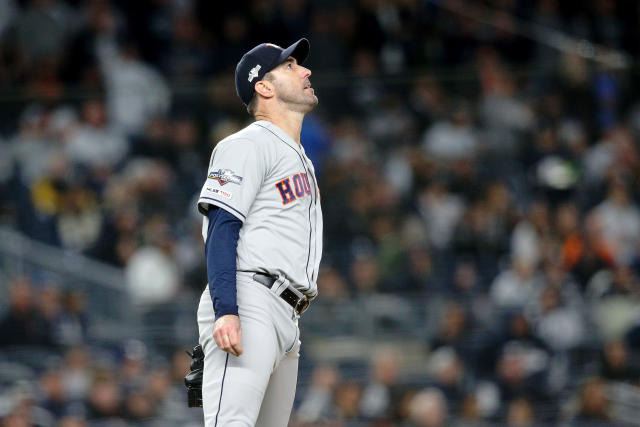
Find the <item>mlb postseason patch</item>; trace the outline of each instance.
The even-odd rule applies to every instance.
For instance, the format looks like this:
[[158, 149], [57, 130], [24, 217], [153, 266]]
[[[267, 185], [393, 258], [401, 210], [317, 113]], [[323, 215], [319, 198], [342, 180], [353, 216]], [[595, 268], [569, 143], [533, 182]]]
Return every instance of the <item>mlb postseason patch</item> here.
[[207, 187], [207, 190], [210, 192], [223, 197], [230, 199], [232, 198], [232, 194], [231, 192], [220, 189], [211, 188]]
[[208, 178], [210, 179], [217, 180], [221, 186], [222, 186], [228, 183], [232, 183], [240, 185], [242, 182], [243, 178], [235, 174], [232, 170], [228, 169], [218, 169], [209, 173]]

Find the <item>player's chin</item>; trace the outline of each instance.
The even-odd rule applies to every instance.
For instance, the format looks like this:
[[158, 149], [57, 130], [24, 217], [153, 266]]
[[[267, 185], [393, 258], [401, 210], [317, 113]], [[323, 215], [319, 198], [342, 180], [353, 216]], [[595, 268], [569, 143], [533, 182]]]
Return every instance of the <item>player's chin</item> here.
[[314, 94], [309, 97], [308, 103], [311, 109], [315, 108], [318, 104], [319, 101], [316, 95]]
[[298, 108], [298, 112], [299, 111], [306, 114], [307, 113], [311, 111], [316, 107], [318, 103], [318, 99], [315, 97], [312, 99], [306, 99], [304, 103], [300, 103]]
[[318, 98], [314, 95], [310, 95], [303, 98], [299, 98], [294, 102], [290, 104], [291, 108], [295, 110], [303, 113], [307, 113], [313, 110], [317, 106], [318, 102]]

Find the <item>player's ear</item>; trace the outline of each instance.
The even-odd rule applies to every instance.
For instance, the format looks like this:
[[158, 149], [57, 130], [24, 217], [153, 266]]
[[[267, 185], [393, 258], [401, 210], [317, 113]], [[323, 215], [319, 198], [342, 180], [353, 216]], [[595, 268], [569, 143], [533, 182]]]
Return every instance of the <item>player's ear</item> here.
[[255, 92], [266, 98], [270, 98], [274, 96], [275, 95], [274, 88], [273, 84], [270, 82], [266, 80], [261, 80], [256, 83], [254, 88]]

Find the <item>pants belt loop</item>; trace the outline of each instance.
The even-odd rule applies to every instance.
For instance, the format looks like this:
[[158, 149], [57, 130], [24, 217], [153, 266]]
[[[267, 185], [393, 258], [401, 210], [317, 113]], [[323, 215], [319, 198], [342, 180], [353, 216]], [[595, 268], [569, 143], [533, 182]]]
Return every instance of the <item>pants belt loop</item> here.
[[277, 295], [280, 296], [280, 295], [285, 289], [290, 288], [289, 283], [285, 276], [279, 275], [276, 280], [272, 286], [271, 290]]

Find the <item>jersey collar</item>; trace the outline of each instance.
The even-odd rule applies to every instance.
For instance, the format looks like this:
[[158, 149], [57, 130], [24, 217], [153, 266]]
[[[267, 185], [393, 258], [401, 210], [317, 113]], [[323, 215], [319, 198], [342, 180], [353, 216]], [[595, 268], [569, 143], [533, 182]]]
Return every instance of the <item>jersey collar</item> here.
[[273, 123], [265, 120], [258, 120], [253, 123], [255, 124], [268, 129], [281, 139], [286, 143], [294, 148], [298, 151], [304, 152], [302, 145], [300, 145], [294, 140], [282, 129]]

